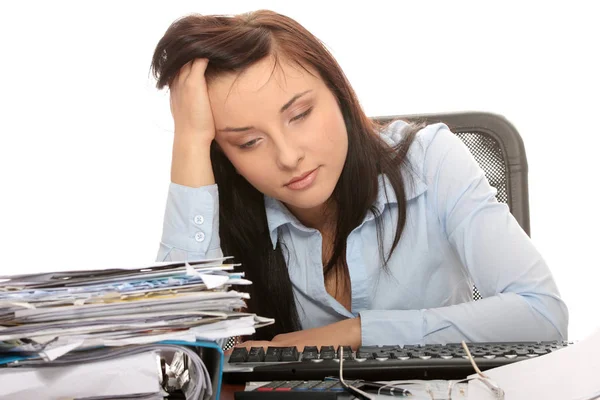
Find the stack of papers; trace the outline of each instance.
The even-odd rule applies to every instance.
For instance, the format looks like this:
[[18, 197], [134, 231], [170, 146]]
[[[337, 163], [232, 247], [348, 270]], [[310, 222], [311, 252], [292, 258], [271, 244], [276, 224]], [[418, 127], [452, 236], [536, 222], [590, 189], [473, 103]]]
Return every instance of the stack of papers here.
[[[248, 295], [243, 292], [231, 290], [231, 285], [247, 285], [252, 283], [243, 277], [243, 273], [233, 271], [236, 265], [227, 262], [228, 258], [188, 262], [161, 263], [141, 268], [72, 271], [8, 276], [0, 276], [0, 366], [16, 367], [0, 369], [0, 398], [6, 389], [1, 381], [18, 370], [51, 366], [73, 372], [75, 365], [114, 361], [121, 362], [123, 357], [141, 357], [136, 351], [140, 349], [155, 356], [168, 347], [143, 347], [167, 341], [216, 341], [233, 336], [254, 334], [256, 327], [271, 324], [273, 320], [242, 312]], [[137, 370], [143, 375], [149, 372], [159, 384], [157, 363], [143, 363], [145, 368], [153, 368], [147, 371]], [[185, 365], [203, 362], [199, 359], [194, 361], [187, 356]], [[202, 366], [197, 366], [196, 376], [203, 376]], [[17, 377], [11, 377], [7, 384], [18, 381]]]

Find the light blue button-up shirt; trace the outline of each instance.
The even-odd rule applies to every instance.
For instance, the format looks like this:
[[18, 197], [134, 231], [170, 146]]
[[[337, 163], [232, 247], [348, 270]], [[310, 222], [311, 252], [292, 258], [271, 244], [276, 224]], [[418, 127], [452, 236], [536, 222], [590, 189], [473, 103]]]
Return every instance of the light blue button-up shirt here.
[[[347, 239], [347, 262], [351, 281], [352, 301], [349, 312], [325, 290], [321, 252], [322, 238], [318, 230], [303, 226], [280, 201], [265, 197], [266, 215], [273, 245], [282, 240], [290, 251], [288, 268], [303, 329], [322, 326], [348, 318], [361, 316], [362, 345], [387, 344], [419, 344], [432, 343], [547, 340], [567, 339], [568, 312], [546, 263], [509, 211], [508, 206], [495, 200], [496, 190], [490, 186], [483, 172], [466, 147], [444, 124], [433, 124], [420, 130], [407, 155], [411, 169], [403, 170], [408, 202], [405, 230], [385, 269], [380, 254], [374, 217], [370, 212]], [[218, 185], [192, 188], [170, 183], [162, 237], [158, 254], [159, 261], [201, 259], [221, 256], [218, 228]], [[379, 193], [374, 205], [379, 211], [384, 230], [384, 257], [388, 253], [394, 236], [399, 207], [394, 192], [385, 174], [379, 177]], [[397, 120], [381, 134], [390, 145], [399, 143], [405, 123]], [[472, 300], [472, 285], [477, 287], [484, 299], [476, 301]]]

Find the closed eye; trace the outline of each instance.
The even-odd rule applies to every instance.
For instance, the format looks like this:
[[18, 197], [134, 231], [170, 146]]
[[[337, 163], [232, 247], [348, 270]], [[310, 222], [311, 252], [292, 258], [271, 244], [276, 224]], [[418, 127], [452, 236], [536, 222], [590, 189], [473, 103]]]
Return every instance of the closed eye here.
[[238, 146], [241, 149], [248, 149], [254, 146], [259, 140], [258, 138], [257, 138]]
[[310, 107], [309, 109], [302, 113], [297, 115], [290, 119], [290, 122], [297, 121], [295, 120], [300, 120], [306, 117], [310, 114], [313, 109], [313, 107]]

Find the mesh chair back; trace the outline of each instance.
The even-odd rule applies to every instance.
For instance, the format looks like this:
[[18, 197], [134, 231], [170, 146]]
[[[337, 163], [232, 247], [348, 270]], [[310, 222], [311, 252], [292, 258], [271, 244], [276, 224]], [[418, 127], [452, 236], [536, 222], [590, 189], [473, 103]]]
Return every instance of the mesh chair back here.
[[523, 142], [518, 132], [510, 122], [500, 115], [481, 112], [463, 112], [459, 113], [406, 115], [374, 117], [373, 119], [383, 122], [398, 118], [409, 121], [431, 123], [443, 122], [463, 141], [484, 171], [487, 178], [491, 185], [497, 189], [497, 198], [499, 202], [506, 203], [515, 218], [526, 233], [530, 236], [530, 228], [528, 190], [528, 167]]

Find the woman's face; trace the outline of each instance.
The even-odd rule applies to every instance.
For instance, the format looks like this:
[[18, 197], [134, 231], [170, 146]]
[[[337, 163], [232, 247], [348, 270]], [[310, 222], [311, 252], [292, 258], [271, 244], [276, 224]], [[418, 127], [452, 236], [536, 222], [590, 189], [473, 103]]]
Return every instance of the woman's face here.
[[296, 215], [321, 209], [330, 197], [341, 174], [347, 154], [348, 144], [347, 132], [340, 108], [334, 96], [317, 74], [312, 75], [300, 67], [283, 61], [274, 70], [274, 61], [270, 56], [250, 67], [242, 73], [221, 75], [210, 81], [208, 88], [216, 130], [216, 141], [238, 172], [255, 188], [266, 195], [282, 201]]

